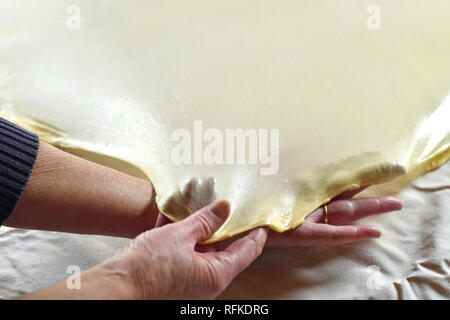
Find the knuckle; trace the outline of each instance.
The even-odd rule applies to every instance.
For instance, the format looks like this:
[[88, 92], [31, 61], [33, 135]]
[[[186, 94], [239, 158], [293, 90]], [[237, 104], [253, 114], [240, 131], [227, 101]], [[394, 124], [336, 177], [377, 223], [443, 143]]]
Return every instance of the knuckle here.
[[376, 198], [374, 199], [375, 205], [375, 211], [380, 211], [382, 207], [382, 202], [381, 204], [380, 198]]
[[349, 200], [343, 200], [338, 202], [337, 204], [337, 208], [336, 208], [338, 212], [341, 212], [351, 217], [353, 217], [355, 214], [355, 207], [353, 201]]
[[213, 229], [211, 221], [203, 214], [201, 214], [197, 216], [197, 217], [194, 221], [195, 225], [195, 229], [198, 235], [203, 236], [209, 235], [212, 233], [212, 229]]
[[361, 229], [355, 226], [353, 227], [354, 233], [354, 237], [357, 239], [361, 237], [362, 236], [363, 236], [361, 232]]
[[356, 211], [355, 204], [353, 201], [347, 201], [346, 203], [347, 209], [349, 213], [350, 216], [354, 217], [356, 215]]
[[255, 258], [259, 256], [261, 254], [262, 250], [262, 249], [257, 240], [253, 238], [249, 238], [251, 239], [248, 239], [249, 251], [249, 255], [251, 252], [251, 256]]

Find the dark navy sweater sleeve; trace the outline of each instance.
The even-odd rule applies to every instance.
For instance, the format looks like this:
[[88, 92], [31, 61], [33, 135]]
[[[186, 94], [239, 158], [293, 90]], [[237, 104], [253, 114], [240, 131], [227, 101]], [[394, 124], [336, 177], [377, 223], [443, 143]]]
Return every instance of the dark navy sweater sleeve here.
[[31, 174], [37, 157], [39, 146], [39, 140], [38, 136], [12, 123], [0, 118], [0, 227], [11, 214], [22, 196]]

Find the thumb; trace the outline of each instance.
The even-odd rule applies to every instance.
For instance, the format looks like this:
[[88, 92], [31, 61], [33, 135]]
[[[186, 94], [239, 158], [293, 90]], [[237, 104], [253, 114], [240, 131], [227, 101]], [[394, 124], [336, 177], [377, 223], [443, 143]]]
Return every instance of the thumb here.
[[209, 239], [215, 231], [217, 231], [226, 220], [229, 214], [230, 206], [227, 201], [222, 200], [216, 202], [211, 205], [201, 209], [178, 224], [183, 230], [184, 234], [187, 238], [192, 240], [196, 243]]

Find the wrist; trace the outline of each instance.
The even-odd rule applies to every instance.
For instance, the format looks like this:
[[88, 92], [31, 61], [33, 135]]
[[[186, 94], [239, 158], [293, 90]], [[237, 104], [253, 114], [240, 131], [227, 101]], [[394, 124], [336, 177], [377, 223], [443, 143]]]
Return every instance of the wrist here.
[[95, 277], [98, 279], [102, 279], [101, 282], [107, 287], [106, 291], [103, 286], [99, 289], [105, 292], [107, 296], [106, 299], [123, 300], [139, 300], [143, 299], [142, 289], [136, 276], [132, 271], [127, 269], [125, 264], [120, 261], [113, 258], [102, 263], [94, 268], [97, 274]]

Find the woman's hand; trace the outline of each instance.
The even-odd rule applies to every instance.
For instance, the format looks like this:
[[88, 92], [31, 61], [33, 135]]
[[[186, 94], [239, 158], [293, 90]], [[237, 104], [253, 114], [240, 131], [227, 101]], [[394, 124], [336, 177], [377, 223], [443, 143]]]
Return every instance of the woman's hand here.
[[[354, 196], [369, 187], [371, 185], [366, 185], [354, 190], [347, 191], [335, 198], [327, 205], [328, 211], [328, 224], [325, 224], [323, 217], [323, 206], [317, 209], [307, 216], [303, 224], [292, 230], [282, 233], [278, 233], [272, 230], [269, 231], [266, 247], [301, 247], [314, 246], [337, 245], [381, 237], [381, 231], [373, 226], [362, 225], [356, 226], [347, 225], [350, 223], [372, 215], [380, 214], [402, 209], [401, 201], [393, 197], [388, 197], [357, 199], [350, 199]], [[223, 242], [213, 244], [206, 246], [199, 246], [197, 250], [207, 251], [218, 250], [223, 246], [229, 243], [230, 239]], [[157, 228], [172, 223], [165, 216], [159, 213], [155, 227]]]
[[349, 199], [369, 186], [365, 186], [355, 190], [342, 194], [327, 205], [328, 211], [328, 224], [324, 224], [323, 213], [323, 207], [319, 208], [313, 212], [307, 217], [302, 225], [295, 229], [280, 234], [270, 230], [269, 237], [267, 243], [267, 247], [299, 247], [329, 245], [336, 245], [381, 237], [381, 231], [374, 227], [365, 225], [353, 226], [347, 224], [369, 216], [402, 209], [402, 204], [398, 199], [391, 197], [356, 199], [351, 200]]
[[218, 296], [238, 274], [248, 267], [261, 253], [265, 245], [268, 233], [266, 229], [260, 228], [254, 230], [244, 237], [234, 242], [223, 251], [209, 250], [205, 250], [209, 246], [197, 246], [197, 244], [209, 238], [225, 221], [229, 214], [229, 204], [223, 200], [203, 209], [184, 220], [177, 223], [171, 223], [144, 233], [139, 236], [126, 247], [118, 252], [115, 257], [102, 264], [104, 268], [109, 269], [110, 273], [126, 277], [130, 280], [137, 293], [135, 298], [152, 299], [212, 299]]
[[184, 220], [177, 223], [172, 223], [160, 214], [155, 228], [140, 235], [112, 258], [84, 273], [81, 278], [82, 290], [68, 290], [64, 283], [21, 297], [25, 299], [71, 299], [75, 298], [92, 299], [212, 299], [218, 296], [238, 274], [247, 268], [261, 253], [267, 241], [268, 246], [277, 247], [290, 247], [328, 245], [334, 245], [378, 237], [382, 234], [372, 226], [350, 226], [346, 224], [370, 215], [401, 209], [401, 201], [391, 197], [348, 200], [364, 188], [347, 192], [328, 204], [328, 224], [323, 223], [322, 208], [317, 209], [307, 217], [301, 226], [293, 230], [280, 234], [271, 231], [268, 239], [268, 231], [264, 228], [258, 228], [232, 243], [224, 250], [219, 249], [225, 242], [206, 245], [197, 244], [207, 239], [223, 224], [229, 214], [229, 204], [223, 200], [200, 210]]

